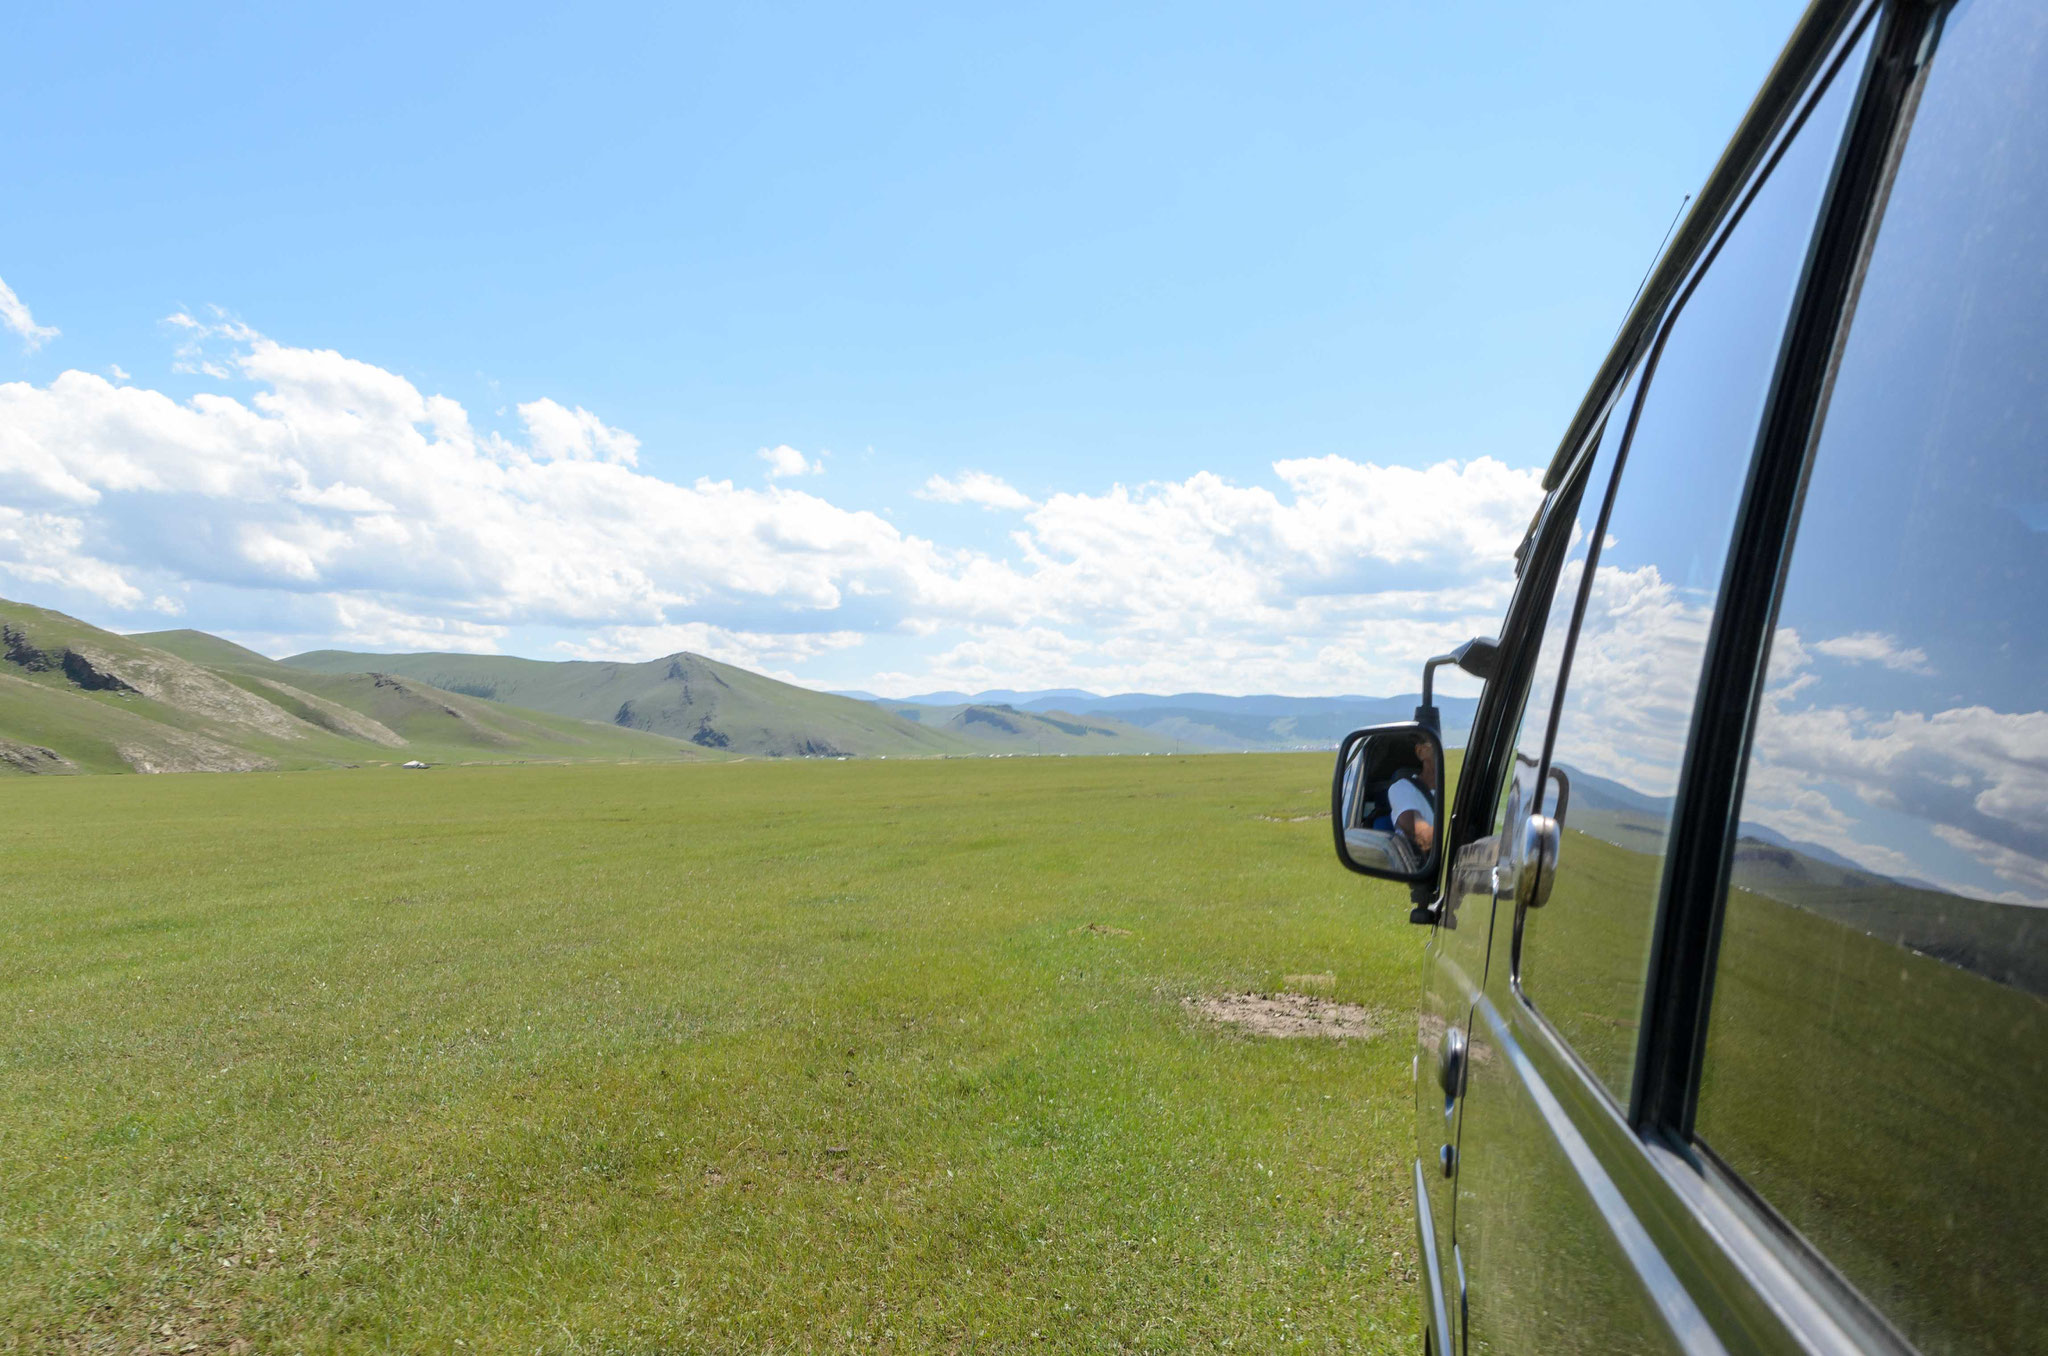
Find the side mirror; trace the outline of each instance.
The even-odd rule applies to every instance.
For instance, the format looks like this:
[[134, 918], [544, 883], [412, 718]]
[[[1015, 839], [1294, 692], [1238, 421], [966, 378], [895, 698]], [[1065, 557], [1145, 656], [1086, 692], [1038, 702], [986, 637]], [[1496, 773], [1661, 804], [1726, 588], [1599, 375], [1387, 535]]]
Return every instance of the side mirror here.
[[1341, 742], [1333, 774], [1331, 814], [1336, 855], [1348, 869], [1377, 878], [1413, 883], [1433, 879], [1437, 871], [1443, 815], [1443, 751], [1438, 733], [1422, 722], [1403, 722], [1354, 731]]

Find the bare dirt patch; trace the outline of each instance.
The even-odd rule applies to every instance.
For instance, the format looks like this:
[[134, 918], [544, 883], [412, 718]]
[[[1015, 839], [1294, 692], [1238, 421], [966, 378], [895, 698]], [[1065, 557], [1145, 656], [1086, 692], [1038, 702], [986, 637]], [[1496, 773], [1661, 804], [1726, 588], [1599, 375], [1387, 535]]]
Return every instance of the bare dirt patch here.
[[1364, 1006], [1342, 1003], [1310, 995], [1285, 992], [1271, 995], [1245, 993], [1184, 999], [1185, 1005], [1197, 1015], [1208, 1020], [1232, 1025], [1256, 1035], [1278, 1038], [1317, 1037], [1336, 1039], [1370, 1039], [1380, 1033], [1378, 1018]]
[[1110, 925], [1098, 923], [1090, 923], [1074, 930], [1077, 933], [1085, 933], [1101, 936], [1126, 937], [1134, 935], [1131, 931]]
[[193, 664], [172, 656], [120, 656], [91, 647], [76, 647], [67, 651], [66, 672], [78, 686], [91, 690], [129, 690], [204, 719], [247, 728], [272, 737], [298, 739], [308, 734], [308, 725], [269, 702], [230, 683]]

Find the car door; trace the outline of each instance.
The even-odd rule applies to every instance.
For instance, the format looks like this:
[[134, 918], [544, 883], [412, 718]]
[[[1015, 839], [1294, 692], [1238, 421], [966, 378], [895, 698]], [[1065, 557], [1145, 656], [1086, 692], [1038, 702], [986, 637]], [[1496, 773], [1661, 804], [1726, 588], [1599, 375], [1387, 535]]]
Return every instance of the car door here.
[[1643, 1352], [1715, 1349], [1711, 1323], [1616, 1181], [1613, 1165], [1634, 1142], [1630, 1111], [1671, 819], [1736, 519], [1843, 138], [1870, 53], [1873, 23], [1844, 35], [1673, 303], [1647, 358], [1639, 389], [1608, 417], [1618, 450], [1609, 476], [1595, 456], [1581, 508], [1584, 562], [1559, 593], [1569, 639], [1550, 690], [1533, 687], [1503, 812], [1488, 963], [1467, 1039], [1466, 1091], [1455, 1155], [1452, 1242], [1465, 1287], [1464, 1348], [1472, 1352], [1598, 1351]]

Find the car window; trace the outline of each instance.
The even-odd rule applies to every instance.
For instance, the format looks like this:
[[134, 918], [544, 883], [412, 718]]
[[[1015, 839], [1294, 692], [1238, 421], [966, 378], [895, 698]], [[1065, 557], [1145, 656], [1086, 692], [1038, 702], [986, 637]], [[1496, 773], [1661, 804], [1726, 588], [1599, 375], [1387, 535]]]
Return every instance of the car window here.
[[1513, 743], [1512, 762], [1503, 781], [1495, 822], [1501, 854], [1514, 846], [1510, 829], [1535, 807], [1535, 781], [1588, 553], [1605, 499], [1641, 374], [1640, 368], [1629, 381], [1601, 433], [1597, 447], [1571, 493], [1571, 506], [1553, 530], [1565, 533], [1563, 553], [1524, 700], [1523, 713]]
[[1625, 1104], [1631, 1088], [1649, 948], [1671, 807], [1738, 500], [1861, 62], [1853, 57], [1792, 138], [1669, 325], [1618, 473], [1557, 707], [1544, 806], [1563, 828], [1555, 881], [1547, 905], [1526, 915], [1515, 963], [1521, 991], [1611, 1092]]
[[2022, 0], [1975, 0], [1948, 15], [1868, 250], [1811, 462], [1775, 625], [1742, 797], [1695, 1121], [1697, 1138], [1798, 1229], [1923, 1352], [2048, 1351], [2048, 909], [2048, 353], [2048, 10]]

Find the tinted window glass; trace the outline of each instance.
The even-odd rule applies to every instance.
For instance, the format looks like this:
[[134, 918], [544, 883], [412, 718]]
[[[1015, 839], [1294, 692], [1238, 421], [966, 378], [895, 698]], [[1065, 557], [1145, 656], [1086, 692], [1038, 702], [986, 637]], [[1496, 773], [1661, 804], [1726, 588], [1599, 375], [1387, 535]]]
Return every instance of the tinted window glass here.
[[2048, 908], [2048, 383], [2048, 11], [2020, 0], [1980, 0], [1949, 15], [1869, 252], [1812, 462], [1769, 657], [1725, 911], [1696, 1131], [1926, 1352], [2048, 1351]]
[[1788, 319], [1861, 61], [1852, 59], [1848, 76], [1833, 82], [1748, 205], [1669, 328], [1620, 468], [1581, 622], [1558, 703], [1550, 765], [1558, 771], [1544, 803], [1564, 829], [1556, 880], [1548, 905], [1526, 919], [1516, 971], [1524, 993], [1619, 1100], [1630, 1092], [1649, 946], [1670, 811], [1735, 512]]
[[1573, 508], [1559, 528], [1567, 533], [1564, 560], [1560, 566], [1514, 744], [1513, 762], [1502, 789], [1503, 803], [1496, 819], [1503, 854], [1513, 847], [1514, 837], [1503, 830], [1518, 824], [1535, 804], [1534, 788], [1574, 612], [1597, 519], [1602, 509], [1641, 374], [1639, 369], [1614, 407], [1589, 465], [1581, 475]]

